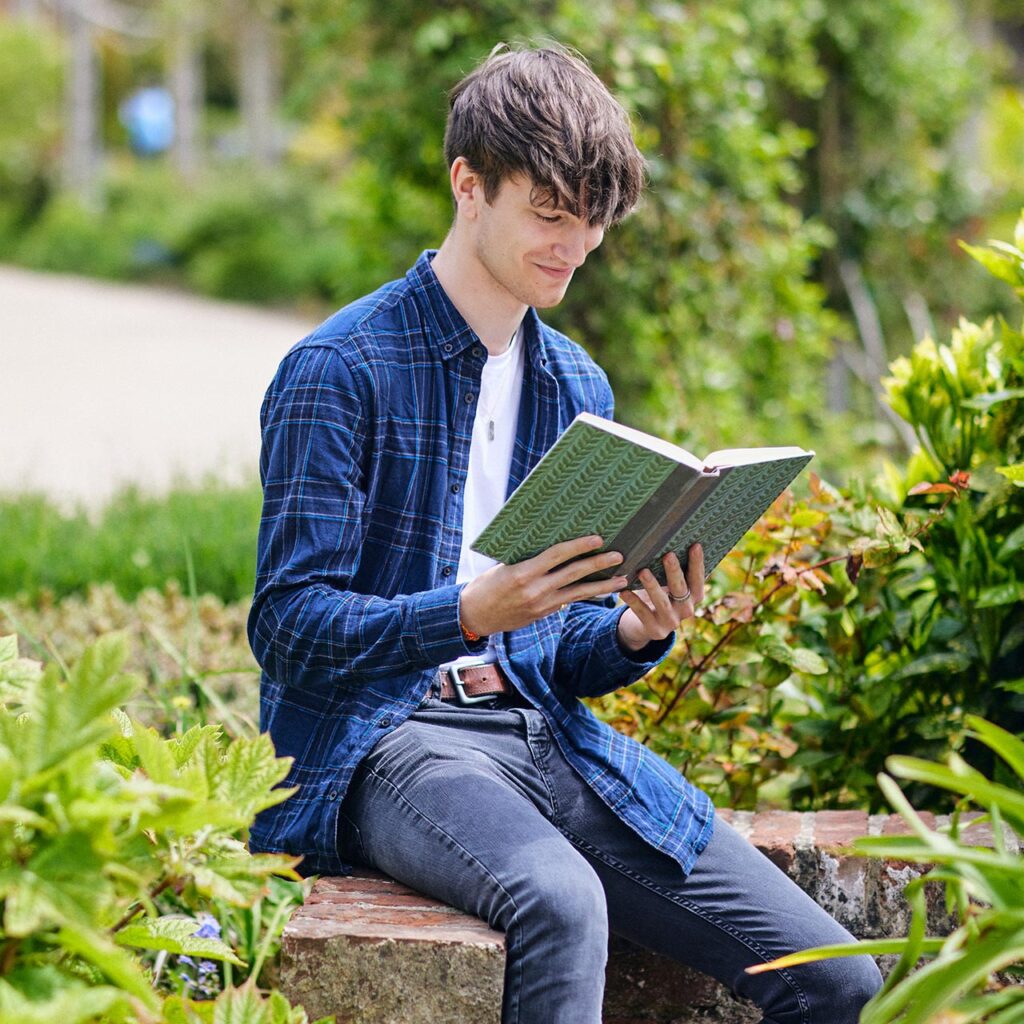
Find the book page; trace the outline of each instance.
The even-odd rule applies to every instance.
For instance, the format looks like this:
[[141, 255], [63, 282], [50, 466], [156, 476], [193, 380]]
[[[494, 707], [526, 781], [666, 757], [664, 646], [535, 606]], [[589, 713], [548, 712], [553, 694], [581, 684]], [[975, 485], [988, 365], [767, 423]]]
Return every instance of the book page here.
[[577, 416], [576, 420], [619, 437], [685, 465], [699, 472], [703, 472], [704, 465], [700, 459], [685, 449], [672, 443], [634, 428], [584, 412]]
[[757, 464], [788, 459], [813, 456], [815, 452], [810, 452], [795, 446], [776, 447], [736, 448], [720, 450], [710, 453], [705, 459], [703, 465], [705, 469]]

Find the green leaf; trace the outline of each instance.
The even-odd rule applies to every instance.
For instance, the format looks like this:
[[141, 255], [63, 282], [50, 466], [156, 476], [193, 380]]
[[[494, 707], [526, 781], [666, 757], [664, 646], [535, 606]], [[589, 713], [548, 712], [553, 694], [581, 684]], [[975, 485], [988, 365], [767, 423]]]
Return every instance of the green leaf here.
[[[792, 967], [821, 960], [863, 955], [879, 956], [902, 953], [907, 945], [908, 940], [903, 938], [873, 940], [816, 947], [784, 956], [768, 962], [745, 968], [745, 973], [756, 974]], [[939, 938], [924, 939], [921, 947], [923, 952], [937, 952], [941, 947], [943, 940]]]
[[997, 278], [1015, 286], [1021, 286], [1021, 274], [1017, 267], [1016, 261], [1009, 255], [996, 252], [989, 248], [974, 246], [961, 241], [960, 246], [987, 270]]
[[0, 980], [0, 1024], [80, 1024], [93, 1021], [105, 1014], [112, 1014], [116, 1008], [126, 1006], [128, 1000], [125, 993], [113, 987], [103, 985], [89, 986], [49, 965], [35, 967], [19, 967]]
[[103, 876], [104, 859], [97, 854], [88, 835], [72, 832], [39, 846], [25, 865], [7, 867], [0, 871], [0, 893], [4, 898], [4, 929], [8, 935], [22, 937], [45, 928], [67, 924], [90, 927], [110, 891], [110, 885]]
[[116, 933], [115, 940], [120, 945], [146, 949], [163, 950], [176, 954], [183, 954], [217, 960], [227, 961], [235, 965], [244, 967], [245, 963], [237, 957], [229, 945], [216, 938], [195, 938], [195, 932], [201, 927], [200, 923], [191, 918], [165, 916], [157, 918], [148, 917], [126, 926]]
[[133, 995], [150, 1009], [155, 1009], [159, 1002], [138, 962], [131, 954], [115, 945], [107, 936], [88, 929], [65, 927], [58, 932], [57, 941], [60, 946], [86, 960], [98, 969], [120, 988]]
[[263, 889], [269, 876], [273, 874], [282, 874], [293, 879], [298, 877], [293, 869], [299, 859], [275, 854], [250, 855], [239, 841], [222, 836], [209, 846], [210, 852], [203, 862], [192, 867], [192, 874], [196, 887], [202, 894], [237, 905], [245, 905], [257, 896]]
[[827, 674], [828, 666], [824, 659], [815, 651], [805, 648], [794, 648], [793, 653], [793, 666], [796, 671], [807, 674], [818, 675]]
[[872, 1003], [872, 1014], [863, 1016], [862, 1022], [899, 1020], [901, 1024], [929, 1024], [941, 1010], [954, 1006], [956, 1000], [983, 982], [993, 973], [1024, 957], [1024, 930], [1007, 933], [995, 931], [962, 948], [944, 951], [934, 961], [906, 979], [892, 990], [883, 993]]
[[65, 685], [57, 666], [49, 665], [34, 688], [28, 708], [28, 722], [22, 737], [22, 753], [25, 763], [25, 774], [45, 773], [78, 751], [84, 751], [108, 736], [114, 730], [110, 712], [131, 697], [138, 685], [136, 678], [120, 673], [127, 655], [126, 641], [119, 634], [108, 634], [84, 651]]
[[996, 472], [1002, 475], [1018, 486], [1024, 486], [1024, 464], [1015, 464], [1015, 465], [996, 467]]
[[962, 672], [971, 666], [971, 658], [963, 652], [948, 651], [928, 654], [915, 659], [893, 674], [890, 679], [894, 682], [920, 675], [924, 675], [936, 673], [943, 674], [953, 674]]
[[999, 549], [997, 556], [997, 560], [1001, 562], [1005, 562], [1011, 554], [1024, 547], [1024, 524], [1021, 524], [1006, 537]]
[[1024, 833], [1024, 795], [1010, 788], [993, 783], [977, 772], [955, 772], [950, 768], [927, 761], [909, 757], [893, 756], [886, 760], [886, 766], [893, 774], [903, 778], [932, 785], [958, 793], [969, 798], [983, 808], [996, 803], [1018, 831]]
[[213, 1024], [271, 1024], [270, 1009], [251, 985], [239, 989], [229, 990], [221, 995], [215, 1005]]
[[273, 789], [287, 774], [291, 762], [290, 758], [277, 758], [270, 737], [262, 733], [256, 737], [235, 739], [230, 745], [215, 775], [214, 794], [241, 809], [247, 818], [260, 811], [281, 802], [293, 793], [294, 789]]
[[1018, 777], [1024, 781], [1024, 741], [1006, 730], [975, 715], [967, 715], [966, 723], [973, 736], [978, 739], [1004, 759]]
[[975, 605], [979, 608], [987, 608], [1020, 603], [1024, 600], [1024, 580], [1015, 580], [985, 588], [980, 592]]
[[18, 654], [17, 634], [10, 634], [8, 635], [0, 636], [0, 663], [16, 660]]
[[1007, 389], [976, 395], [962, 401], [961, 405], [967, 408], [982, 411], [987, 411], [994, 406], [1006, 401], [1024, 398], [1024, 388]]

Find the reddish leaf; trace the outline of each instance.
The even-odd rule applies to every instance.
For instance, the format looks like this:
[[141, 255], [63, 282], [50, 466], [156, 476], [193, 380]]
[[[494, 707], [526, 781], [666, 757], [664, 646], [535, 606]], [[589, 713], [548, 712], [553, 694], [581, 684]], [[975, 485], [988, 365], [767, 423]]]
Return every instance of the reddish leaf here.
[[851, 583], [855, 584], [857, 580], [863, 565], [863, 557], [860, 555], [851, 555], [847, 558], [845, 567], [847, 576]]
[[916, 485], [909, 490], [908, 495], [914, 495], [938, 493], [957, 493], [957, 487], [946, 483], [935, 483], [923, 482]]

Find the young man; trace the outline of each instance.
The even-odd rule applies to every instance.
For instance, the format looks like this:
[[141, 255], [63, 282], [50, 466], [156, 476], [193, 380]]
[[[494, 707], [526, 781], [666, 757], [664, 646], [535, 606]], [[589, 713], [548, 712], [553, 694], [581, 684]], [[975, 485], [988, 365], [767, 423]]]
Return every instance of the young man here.
[[622, 560], [616, 553], [594, 554], [601, 538], [571, 540], [517, 565], [492, 564], [467, 547], [507, 496], [580, 411], [612, 415], [612, 397], [604, 374], [577, 345], [543, 324], [534, 310], [558, 304], [577, 268], [638, 199], [644, 170], [624, 112], [583, 62], [557, 49], [496, 53], [454, 88], [445, 137], [456, 216], [440, 251], [424, 253], [407, 275], [335, 314], [285, 356], [262, 409], [264, 505], [250, 639], [263, 671], [260, 715], [280, 754], [293, 757], [294, 797], [259, 816], [252, 847], [301, 853], [306, 872], [345, 873], [354, 861], [370, 865], [415, 888], [479, 916], [507, 934], [504, 1024], [599, 1024], [609, 929], [703, 970], [759, 1004], [773, 1024], [851, 1024], [880, 981], [867, 957], [748, 977], [744, 967], [805, 947], [850, 937], [762, 855], [715, 816], [709, 799], [643, 746], [602, 724], [578, 699], [630, 684], [659, 662], [704, 595], [701, 553], [691, 550], [685, 568], [669, 555], [665, 589], [648, 575], [640, 592], [623, 591], [624, 579], [585, 584], [587, 574]]

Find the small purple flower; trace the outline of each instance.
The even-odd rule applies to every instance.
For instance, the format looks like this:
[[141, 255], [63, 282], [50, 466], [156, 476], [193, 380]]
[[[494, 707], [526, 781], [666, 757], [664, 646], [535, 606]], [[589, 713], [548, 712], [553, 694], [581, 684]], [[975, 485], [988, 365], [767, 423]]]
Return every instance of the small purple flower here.
[[193, 937], [198, 938], [213, 938], [220, 939], [221, 935], [221, 929], [220, 924], [214, 916], [208, 913], [201, 913], [197, 918], [201, 926], [193, 933]]

